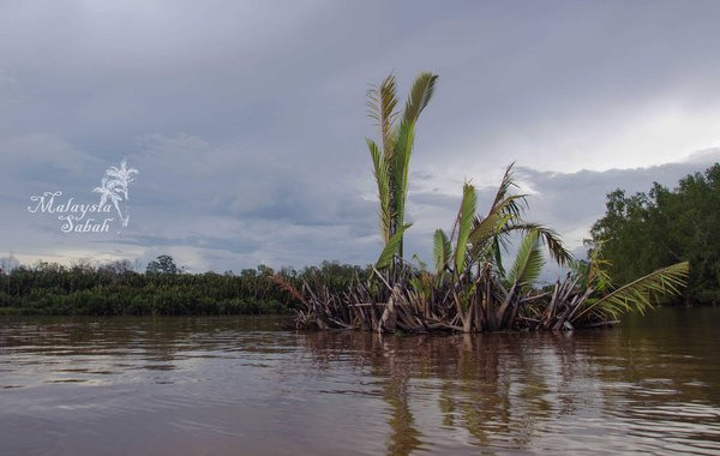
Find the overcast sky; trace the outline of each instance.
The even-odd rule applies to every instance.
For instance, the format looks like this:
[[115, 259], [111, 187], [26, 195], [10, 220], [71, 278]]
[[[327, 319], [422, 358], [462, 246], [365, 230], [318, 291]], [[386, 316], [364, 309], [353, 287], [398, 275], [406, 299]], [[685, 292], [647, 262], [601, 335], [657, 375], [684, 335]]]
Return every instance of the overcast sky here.
[[[517, 162], [517, 177], [532, 195], [529, 218], [556, 227], [572, 250], [580, 246], [591, 224], [604, 213], [605, 194], [620, 186], [631, 192], [647, 190], [654, 180], [672, 187], [684, 174], [703, 170], [720, 157], [720, 1], [571, 1], [469, 2], [453, 1], [126, 1], [6, 1], [0, 7], [0, 256], [14, 255], [23, 262], [127, 259], [145, 262], [167, 252], [192, 271], [241, 269], [259, 264], [303, 266], [329, 260], [364, 264], [375, 260], [381, 249], [370, 160], [363, 138], [378, 136], [365, 108], [365, 90], [392, 71], [397, 76], [401, 98], [420, 70], [440, 74], [436, 95], [420, 119], [411, 169], [408, 251], [429, 259], [433, 230], [451, 227], [464, 180], [471, 179], [487, 197], [508, 163]], [[32, 196], [57, 191], [82, 203], [96, 203], [103, 173], [123, 160], [140, 171], [120, 209], [131, 216], [127, 227], [104, 233], [63, 233], [56, 214], [28, 212]]]

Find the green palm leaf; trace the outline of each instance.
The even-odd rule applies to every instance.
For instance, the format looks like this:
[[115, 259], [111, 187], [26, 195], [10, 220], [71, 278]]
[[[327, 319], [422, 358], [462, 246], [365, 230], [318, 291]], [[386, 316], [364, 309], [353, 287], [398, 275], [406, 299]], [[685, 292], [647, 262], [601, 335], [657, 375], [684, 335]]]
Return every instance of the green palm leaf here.
[[509, 195], [510, 189], [516, 186], [513, 180], [512, 163], [504, 173], [490, 209], [484, 218], [476, 218], [469, 239], [472, 245], [471, 255], [474, 259], [488, 251], [489, 247], [504, 244], [504, 240], [498, 236], [507, 225], [518, 222], [527, 203], [525, 194]]
[[427, 72], [422, 72], [415, 80], [407, 100], [404, 113], [404, 121], [410, 123], [414, 123], [417, 119], [422, 111], [427, 105], [433, 96], [438, 75]]
[[[397, 133], [393, 158], [391, 182], [392, 188], [390, 189], [392, 197], [395, 203], [394, 218], [394, 226], [398, 227], [404, 225], [405, 204], [407, 199], [409, 170], [409, 165], [414, 139], [414, 122], [410, 123], [403, 121], [400, 126]], [[402, 255], [402, 245], [399, 253]]]
[[538, 223], [524, 222], [514, 222], [503, 226], [500, 230], [500, 234], [508, 234], [519, 231], [524, 233], [537, 232], [542, 243], [545, 244], [552, 259], [561, 265], [567, 264], [573, 260], [572, 255], [564, 246], [558, 234], [552, 230]]
[[381, 269], [389, 267], [392, 263], [393, 258], [398, 254], [402, 241], [404, 232], [413, 224], [407, 224], [399, 228], [395, 234], [389, 240], [377, 261], [376, 268]]
[[436, 229], [434, 236], [434, 250], [433, 248], [436, 271], [439, 275], [445, 269], [449, 262], [452, 254], [452, 248], [449, 240], [446, 234], [440, 229]]
[[662, 295], [679, 295], [679, 288], [686, 286], [689, 269], [689, 262], [681, 262], [655, 271], [632, 282], [598, 299], [588, 301], [583, 310], [576, 315], [573, 321], [578, 320], [592, 312], [605, 317], [616, 317], [623, 312], [637, 311], [641, 313], [648, 309], [653, 309], [652, 298]]
[[601, 293], [612, 286], [612, 280], [607, 270], [610, 266], [610, 262], [601, 257], [597, 248], [593, 248], [589, 253], [588, 261], [572, 259], [567, 264], [575, 276], [579, 278], [578, 285], [582, 288], [593, 287], [594, 290]]
[[459, 220], [457, 242], [455, 252], [455, 270], [458, 277], [463, 274], [467, 264], [467, 260], [466, 256], [468, 245], [468, 239], [471, 231], [476, 209], [477, 197], [475, 187], [468, 183], [465, 183], [463, 189], [463, 197], [460, 211], [458, 219]]
[[437, 76], [430, 73], [422, 73], [415, 80], [407, 101], [401, 124], [396, 126], [397, 114], [396, 80], [392, 74], [386, 77], [379, 86], [373, 86], [367, 91], [368, 100], [367, 104], [370, 109], [370, 116], [377, 121], [381, 132], [381, 144], [367, 140], [373, 162], [374, 172], [377, 183], [380, 205], [380, 223], [386, 250], [390, 247], [390, 239], [397, 238], [397, 245], [393, 247], [391, 257], [396, 255], [403, 256], [402, 234], [405, 224], [405, 210], [408, 191], [409, 165], [413, 147], [415, 123], [420, 114], [427, 105], [433, 95]]
[[506, 288], [515, 283], [522, 285], [528, 285], [535, 281], [539, 276], [545, 263], [541, 247], [539, 235], [538, 231], [530, 231], [523, 239], [514, 261], [513, 265], [505, 281]]
[[391, 207], [390, 180], [387, 165], [382, 154], [379, 149], [378, 145], [371, 139], [366, 139], [373, 163], [373, 169], [378, 191], [378, 196], [380, 207], [379, 215], [380, 217], [380, 225], [385, 245], [388, 242], [391, 236], [392, 211]]
[[491, 211], [485, 218], [476, 218], [473, 223], [473, 227], [469, 236], [469, 241], [474, 245], [473, 254], [478, 253], [483, 250], [490, 241], [513, 219], [512, 215], [495, 211]]
[[518, 198], [510, 198], [509, 202], [507, 196], [511, 188], [517, 187], [514, 180], [513, 173], [514, 161], [506, 168], [492, 205], [492, 208], [499, 208], [504, 202], [507, 207], [505, 211], [512, 213], [517, 216], [521, 214], [524, 204], [520, 205], [518, 199], [525, 203], [525, 195], [516, 195]]

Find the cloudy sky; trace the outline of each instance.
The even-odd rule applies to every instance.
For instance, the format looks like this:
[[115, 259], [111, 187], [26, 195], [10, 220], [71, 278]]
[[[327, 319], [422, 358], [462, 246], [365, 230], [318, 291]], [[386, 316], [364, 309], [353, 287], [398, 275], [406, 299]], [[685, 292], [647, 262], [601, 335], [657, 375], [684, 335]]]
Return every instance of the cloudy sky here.
[[[397, 76], [401, 98], [420, 70], [440, 74], [437, 94], [420, 119], [411, 170], [409, 251], [428, 259], [434, 229], [451, 227], [464, 180], [471, 179], [488, 196], [508, 163], [517, 162], [517, 178], [531, 195], [529, 218], [557, 228], [570, 248], [579, 248], [592, 222], [603, 214], [605, 194], [620, 186], [631, 192], [648, 189], [653, 180], [672, 187], [680, 177], [718, 161], [720, 142], [720, 1], [477, 2], [473, 1], [121, 1], [6, 1], [0, 7], [0, 256], [13, 255], [23, 262], [128, 259], [144, 263], [166, 252], [192, 271], [237, 270], [259, 264], [300, 266], [331, 260], [362, 264], [374, 261], [381, 249], [369, 156], [363, 138], [378, 136], [365, 108], [365, 89], [391, 72]], [[98, 203], [102, 174], [125, 159], [140, 171], [120, 209], [131, 217], [125, 229], [116, 225], [107, 233], [63, 233], [58, 213], [30, 213], [31, 196], [58, 191], [78, 204]]]

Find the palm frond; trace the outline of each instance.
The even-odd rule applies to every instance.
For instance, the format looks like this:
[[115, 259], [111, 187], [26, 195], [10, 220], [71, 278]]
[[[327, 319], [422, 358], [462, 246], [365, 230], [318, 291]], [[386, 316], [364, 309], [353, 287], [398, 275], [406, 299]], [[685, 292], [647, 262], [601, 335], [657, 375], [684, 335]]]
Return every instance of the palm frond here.
[[608, 271], [611, 266], [611, 262], [602, 257], [602, 250], [599, 248], [595, 248], [589, 253], [588, 276], [588, 283], [595, 287], [595, 289], [602, 292], [612, 287], [612, 279], [607, 271]]
[[407, 100], [404, 112], [404, 121], [410, 123], [415, 123], [423, 109], [427, 106], [434, 93], [436, 83], [438, 75], [427, 72], [422, 72], [415, 80]]
[[512, 218], [520, 218], [527, 206], [527, 194], [517, 194], [513, 195], [505, 196], [501, 199], [494, 202], [489, 212], [494, 213], [506, 214], [512, 216]]
[[505, 199], [511, 188], [517, 187], [514, 181], [513, 177], [513, 173], [512, 169], [514, 165], [513, 161], [506, 169], [504, 173], [494, 199], [492, 206], [493, 208], [498, 206], [501, 202], [501, 201]]
[[575, 316], [574, 321], [578, 320], [592, 312], [605, 317], [610, 316], [615, 318], [621, 313], [637, 311], [643, 314], [645, 310], [653, 308], [652, 299], [662, 295], [679, 295], [679, 289], [686, 286], [689, 269], [689, 262], [681, 262], [655, 271], [636, 280], [598, 299], [588, 300], [584, 308]]
[[370, 116], [377, 121], [381, 132], [381, 145], [367, 140], [372, 158], [379, 194], [381, 227], [386, 249], [390, 247], [391, 239], [398, 235], [397, 244], [391, 254], [403, 257], [403, 247], [402, 234], [405, 224], [405, 207], [408, 193], [409, 163], [413, 147], [415, 122], [421, 112], [427, 105], [433, 93], [437, 76], [429, 73], [422, 73], [415, 81], [407, 102], [402, 122], [396, 127], [397, 114], [396, 79], [392, 74], [386, 77], [379, 86], [371, 86], [367, 93], [367, 104], [370, 110]]
[[397, 230], [395, 234], [394, 233], [386, 245], [376, 263], [376, 269], [383, 269], [389, 267], [392, 263], [394, 257], [398, 254], [402, 241], [404, 232], [413, 224], [405, 224]]
[[471, 184], [465, 183], [463, 189], [463, 197], [460, 210], [458, 227], [457, 242], [455, 250], [455, 271], [459, 277], [465, 270], [467, 263], [466, 255], [468, 246], [468, 239], [472, 228], [472, 224], [475, 216], [477, 200], [476, 190]]
[[369, 109], [369, 115], [379, 124], [383, 146], [383, 151], [387, 158], [392, 157], [394, 146], [394, 137], [393, 137], [395, 121], [398, 115], [395, 109], [398, 102], [396, 94], [396, 80], [394, 75], [389, 74], [382, 82], [379, 86], [371, 86], [367, 93], [368, 99], [367, 105]]
[[394, 226], [398, 227], [404, 225], [405, 204], [407, 199], [409, 170], [409, 163], [412, 151], [414, 139], [414, 123], [408, 123], [403, 120], [396, 136], [392, 167], [391, 194], [395, 203]]
[[379, 149], [378, 145], [371, 139], [366, 139], [373, 163], [373, 170], [378, 190], [378, 196], [380, 207], [379, 213], [381, 230], [385, 244], [387, 244], [391, 236], [392, 211], [390, 197], [390, 181], [387, 166], [382, 154]]
[[[474, 258], [479, 255], [484, 251], [487, 250], [491, 242], [494, 244], [497, 237], [506, 225], [518, 221], [527, 205], [526, 194], [509, 195], [510, 189], [515, 186], [512, 171], [513, 163], [506, 170], [496, 192], [493, 202], [485, 217], [476, 219], [473, 225], [473, 229], [469, 238], [472, 245], [471, 254]], [[502, 239], [499, 239], [500, 243], [504, 243]]]
[[531, 231], [525, 235], [523, 239], [516, 255], [515, 260], [505, 281], [507, 288], [514, 283], [522, 285], [528, 285], [535, 281], [539, 276], [545, 263], [541, 248], [540, 240], [538, 231]]
[[494, 264], [497, 271], [500, 277], [506, 277], [506, 272], [503, 265], [502, 258], [502, 250], [505, 246], [503, 244], [504, 239], [498, 236], [494, 236], [491, 247], [492, 251], [492, 256], [494, 260]]
[[502, 227], [499, 231], [500, 234], [507, 234], [520, 231], [524, 233], [537, 232], [540, 239], [547, 248], [551, 258], [560, 265], [566, 265], [573, 259], [572, 255], [564, 246], [558, 234], [554, 231], [538, 223], [524, 222], [510, 223]]
[[483, 218], [477, 218], [473, 224], [473, 229], [470, 235], [469, 239], [472, 246], [471, 254], [474, 258], [479, 255], [488, 248], [490, 243], [499, 240], [504, 246], [504, 239], [498, 237], [508, 225], [515, 222], [519, 219], [525, 203], [525, 195], [511, 195], [504, 198], [498, 202], [494, 203], [487, 215]]
[[541, 225], [540, 224], [536, 230], [539, 234], [542, 241], [545, 244], [552, 259], [561, 266], [566, 264], [573, 258], [571, 253], [565, 248], [559, 236], [556, 232]]
[[449, 239], [442, 229], [436, 229], [434, 236], [434, 249], [433, 249], [436, 272], [439, 274], [446, 268], [450, 260], [452, 253], [452, 248]]
[[471, 243], [480, 245], [488, 242], [495, 236], [500, 233], [507, 224], [513, 220], [514, 216], [511, 214], [506, 214], [500, 211], [492, 211], [483, 218], [476, 218], [473, 224], [473, 227], [469, 237]]

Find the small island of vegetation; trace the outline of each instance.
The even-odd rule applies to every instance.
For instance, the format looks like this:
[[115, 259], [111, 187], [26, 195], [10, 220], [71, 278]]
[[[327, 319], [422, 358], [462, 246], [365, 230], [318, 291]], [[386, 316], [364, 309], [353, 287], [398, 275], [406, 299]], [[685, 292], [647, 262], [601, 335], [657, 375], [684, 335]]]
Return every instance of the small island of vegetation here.
[[[299, 291], [289, 283], [283, 285], [304, 306], [296, 312], [295, 324], [298, 329], [357, 329], [381, 332], [407, 332], [456, 331], [466, 333], [503, 330], [556, 330], [612, 325], [623, 312], [647, 310], [658, 296], [676, 294], [685, 285], [690, 263], [682, 261], [648, 273], [620, 287], [614, 286], [602, 248], [593, 249], [587, 261], [576, 261], [565, 248], [556, 233], [541, 224], [525, 220], [526, 195], [516, 193], [511, 164], [506, 170], [489, 209], [483, 215], [477, 212], [477, 189], [468, 181], [463, 186], [461, 204], [449, 235], [439, 228], [434, 235], [434, 270], [418, 260], [414, 265], [403, 256], [403, 235], [411, 226], [405, 219], [410, 159], [412, 154], [417, 120], [433, 96], [438, 76], [431, 73], [422, 73], [415, 79], [402, 114], [397, 111], [396, 79], [391, 75], [368, 91], [370, 114], [380, 128], [380, 142], [367, 139], [378, 193], [380, 226], [384, 247], [368, 280], [359, 280], [340, 295], [324, 287], [314, 288], [306, 284]], [[566, 277], [547, 289], [538, 290], [534, 286], [545, 262], [543, 245], [553, 260], [570, 270]], [[503, 258], [512, 237], [523, 236], [510, 269], [505, 270]]]

